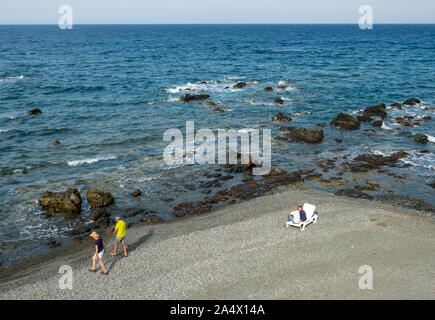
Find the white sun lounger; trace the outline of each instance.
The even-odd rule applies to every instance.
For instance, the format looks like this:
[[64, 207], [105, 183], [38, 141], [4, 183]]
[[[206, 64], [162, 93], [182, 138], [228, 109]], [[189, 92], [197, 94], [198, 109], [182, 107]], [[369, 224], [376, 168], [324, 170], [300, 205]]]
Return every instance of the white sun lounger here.
[[[316, 206], [306, 203], [303, 206], [303, 210], [305, 211], [306, 215], [306, 221], [304, 222], [294, 223], [290, 221], [289, 220], [286, 224], [287, 227], [291, 226], [300, 228], [302, 232], [308, 224], [312, 223], [316, 223], [318, 218], [318, 214], [316, 213], [315, 212]], [[297, 221], [301, 219], [300, 218], [295, 220]]]

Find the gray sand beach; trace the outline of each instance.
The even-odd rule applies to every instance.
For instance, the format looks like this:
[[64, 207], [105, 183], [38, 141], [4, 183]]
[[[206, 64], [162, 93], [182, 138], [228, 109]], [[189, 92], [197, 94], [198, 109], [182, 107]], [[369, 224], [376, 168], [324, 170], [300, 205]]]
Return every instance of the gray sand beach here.
[[[128, 258], [104, 256], [104, 261], [109, 271], [107, 276], [87, 271], [91, 265], [92, 243], [77, 252], [52, 258], [46, 261], [22, 270], [7, 280], [3, 279], [0, 288], [0, 299], [435, 299], [435, 226], [433, 218], [422, 216], [411, 210], [404, 210], [376, 202], [339, 197], [318, 191], [290, 190], [218, 209], [208, 214], [155, 225], [142, 225], [127, 230]], [[296, 205], [305, 202], [316, 204], [319, 215], [318, 223], [309, 225], [303, 232], [296, 228], [285, 228], [284, 223], [288, 212]], [[358, 285], [360, 277], [359, 268], [364, 265], [370, 266], [373, 271], [373, 290], [361, 290]], [[59, 280], [62, 275], [58, 271], [61, 265], [70, 265], [73, 271], [73, 289], [59, 289]], [[113, 248], [113, 238], [106, 238], [109, 251]]]

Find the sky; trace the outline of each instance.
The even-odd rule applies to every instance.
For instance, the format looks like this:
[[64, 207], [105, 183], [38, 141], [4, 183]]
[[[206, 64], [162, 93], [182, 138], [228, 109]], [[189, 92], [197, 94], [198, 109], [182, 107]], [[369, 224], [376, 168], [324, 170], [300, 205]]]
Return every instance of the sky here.
[[435, 0], [289, 0], [0, 0], [0, 24], [57, 24], [60, 17], [59, 8], [62, 4], [70, 5], [73, 10], [73, 24], [167, 24], [238, 23], [358, 23], [360, 16], [358, 10], [361, 5], [370, 5], [373, 9], [373, 23], [435, 23]]

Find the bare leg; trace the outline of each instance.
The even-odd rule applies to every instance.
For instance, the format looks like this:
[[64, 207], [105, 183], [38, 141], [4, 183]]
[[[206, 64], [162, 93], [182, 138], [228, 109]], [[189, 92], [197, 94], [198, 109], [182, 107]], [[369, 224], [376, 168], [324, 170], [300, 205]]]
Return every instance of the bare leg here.
[[114, 248], [114, 250], [111, 255], [113, 256], [117, 255], [118, 245], [119, 244], [115, 243]]
[[97, 258], [95, 254], [92, 258], [93, 266], [92, 265], [92, 270], [95, 270]]
[[105, 267], [103, 262], [101, 261], [103, 260], [99, 260], [100, 267], [101, 267], [104, 273], [107, 273], [107, 271]]
[[127, 249], [126, 245], [124, 241], [122, 241], [123, 248], [124, 252], [124, 256], [127, 257]]

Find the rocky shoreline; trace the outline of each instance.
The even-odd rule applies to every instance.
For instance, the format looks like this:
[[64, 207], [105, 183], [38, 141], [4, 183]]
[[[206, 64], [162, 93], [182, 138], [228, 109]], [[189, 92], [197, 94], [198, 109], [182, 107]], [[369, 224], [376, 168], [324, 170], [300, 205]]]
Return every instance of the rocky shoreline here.
[[[365, 177], [364, 174], [388, 176], [400, 182], [407, 178], [389, 170], [389, 168], [403, 168], [411, 165], [403, 161], [410, 155], [402, 150], [387, 155], [364, 153], [351, 157], [345, 152], [346, 148], [341, 147], [343, 140], [336, 139], [337, 148], [329, 150], [333, 156], [319, 160], [316, 167], [310, 167], [302, 170], [288, 171], [276, 167], [267, 175], [260, 177], [252, 176], [252, 169], [255, 165], [255, 161], [245, 164], [241, 163], [241, 154], [237, 155], [238, 163], [234, 165], [208, 166], [205, 170], [191, 173], [187, 172], [180, 180], [181, 187], [190, 191], [198, 191], [202, 196], [197, 201], [179, 201], [170, 197], [165, 198], [171, 207], [171, 216], [177, 218], [208, 213], [214, 209], [263, 196], [289, 187], [312, 188], [322, 188], [337, 195], [361, 199], [375, 200], [416, 210], [432, 216], [435, 212], [435, 206], [418, 199], [413, 199], [405, 195], [396, 194], [395, 189], [385, 189], [381, 182]], [[110, 231], [114, 224], [114, 216], [119, 215], [127, 221], [129, 227], [139, 224], [157, 224], [166, 220], [160, 213], [141, 206], [134, 205], [132, 200], [132, 206], [117, 208], [117, 195], [94, 187], [87, 190], [69, 189], [63, 192], [43, 192], [38, 201], [39, 206], [45, 211], [44, 216], [48, 219], [64, 215], [71, 227], [69, 234], [76, 242], [82, 242], [93, 229], [102, 232]], [[355, 115], [339, 113], [329, 122], [330, 126], [340, 131], [353, 131], [361, 129], [363, 123], [369, 123], [375, 128], [381, 128], [390, 110], [416, 107], [421, 104], [421, 99], [410, 98], [401, 103], [394, 102], [388, 106], [383, 103], [356, 111]], [[319, 123], [313, 128], [286, 126], [280, 127], [274, 136], [275, 140], [284, 143], [300, 143], [310, 145], [321, 145], [327, 137], [324, 131], [326, 124]], [[207, 100], [212, 97], [206, 93], [193, 93], [193, 89], [186, 88], [182, 92], [190, 92], [180, 97], [178, 103], [188, 103]], [[432, 120], [430, 116], [419, 118], [409, 116], [394, 120], [403, 127], [418, 126], [421, 122]], [[270, 122], [288, 123], [294, 120], [289, 116], [279, 112], [270, 118]], [[259, 84], [252, 82], [237, 82], [231, 89], [242, 90], [249, 86]], [[264, 92], [286, 91], [286, 86], [282, 85], [275, 88], [269, 87], [263, 88]], [[427, 136], [419, 135], [414, 138], [417, 143], [427, 144]], [[56, 248], [62, 245], [54, 239], [48, 239], [49, 248]], [[129, 195], [132, 199], [141, 197], [141, 190], [137, 189]], [[34, 109], [27, 112], [31, 115], [43, 114], [41, 109]], [[88, 216], [81, 215], [83, 205], [87, 206]], [[277, 105], [283, 105], [282, 99], [276, 99], [273, 103]], [[209, 102], [204, 105], [213, 107], [220, 103]], [[420, 150], [421, 155], [428, 154], [430, 150]], [[87, 195], [82, 198], [84, 191]]]

